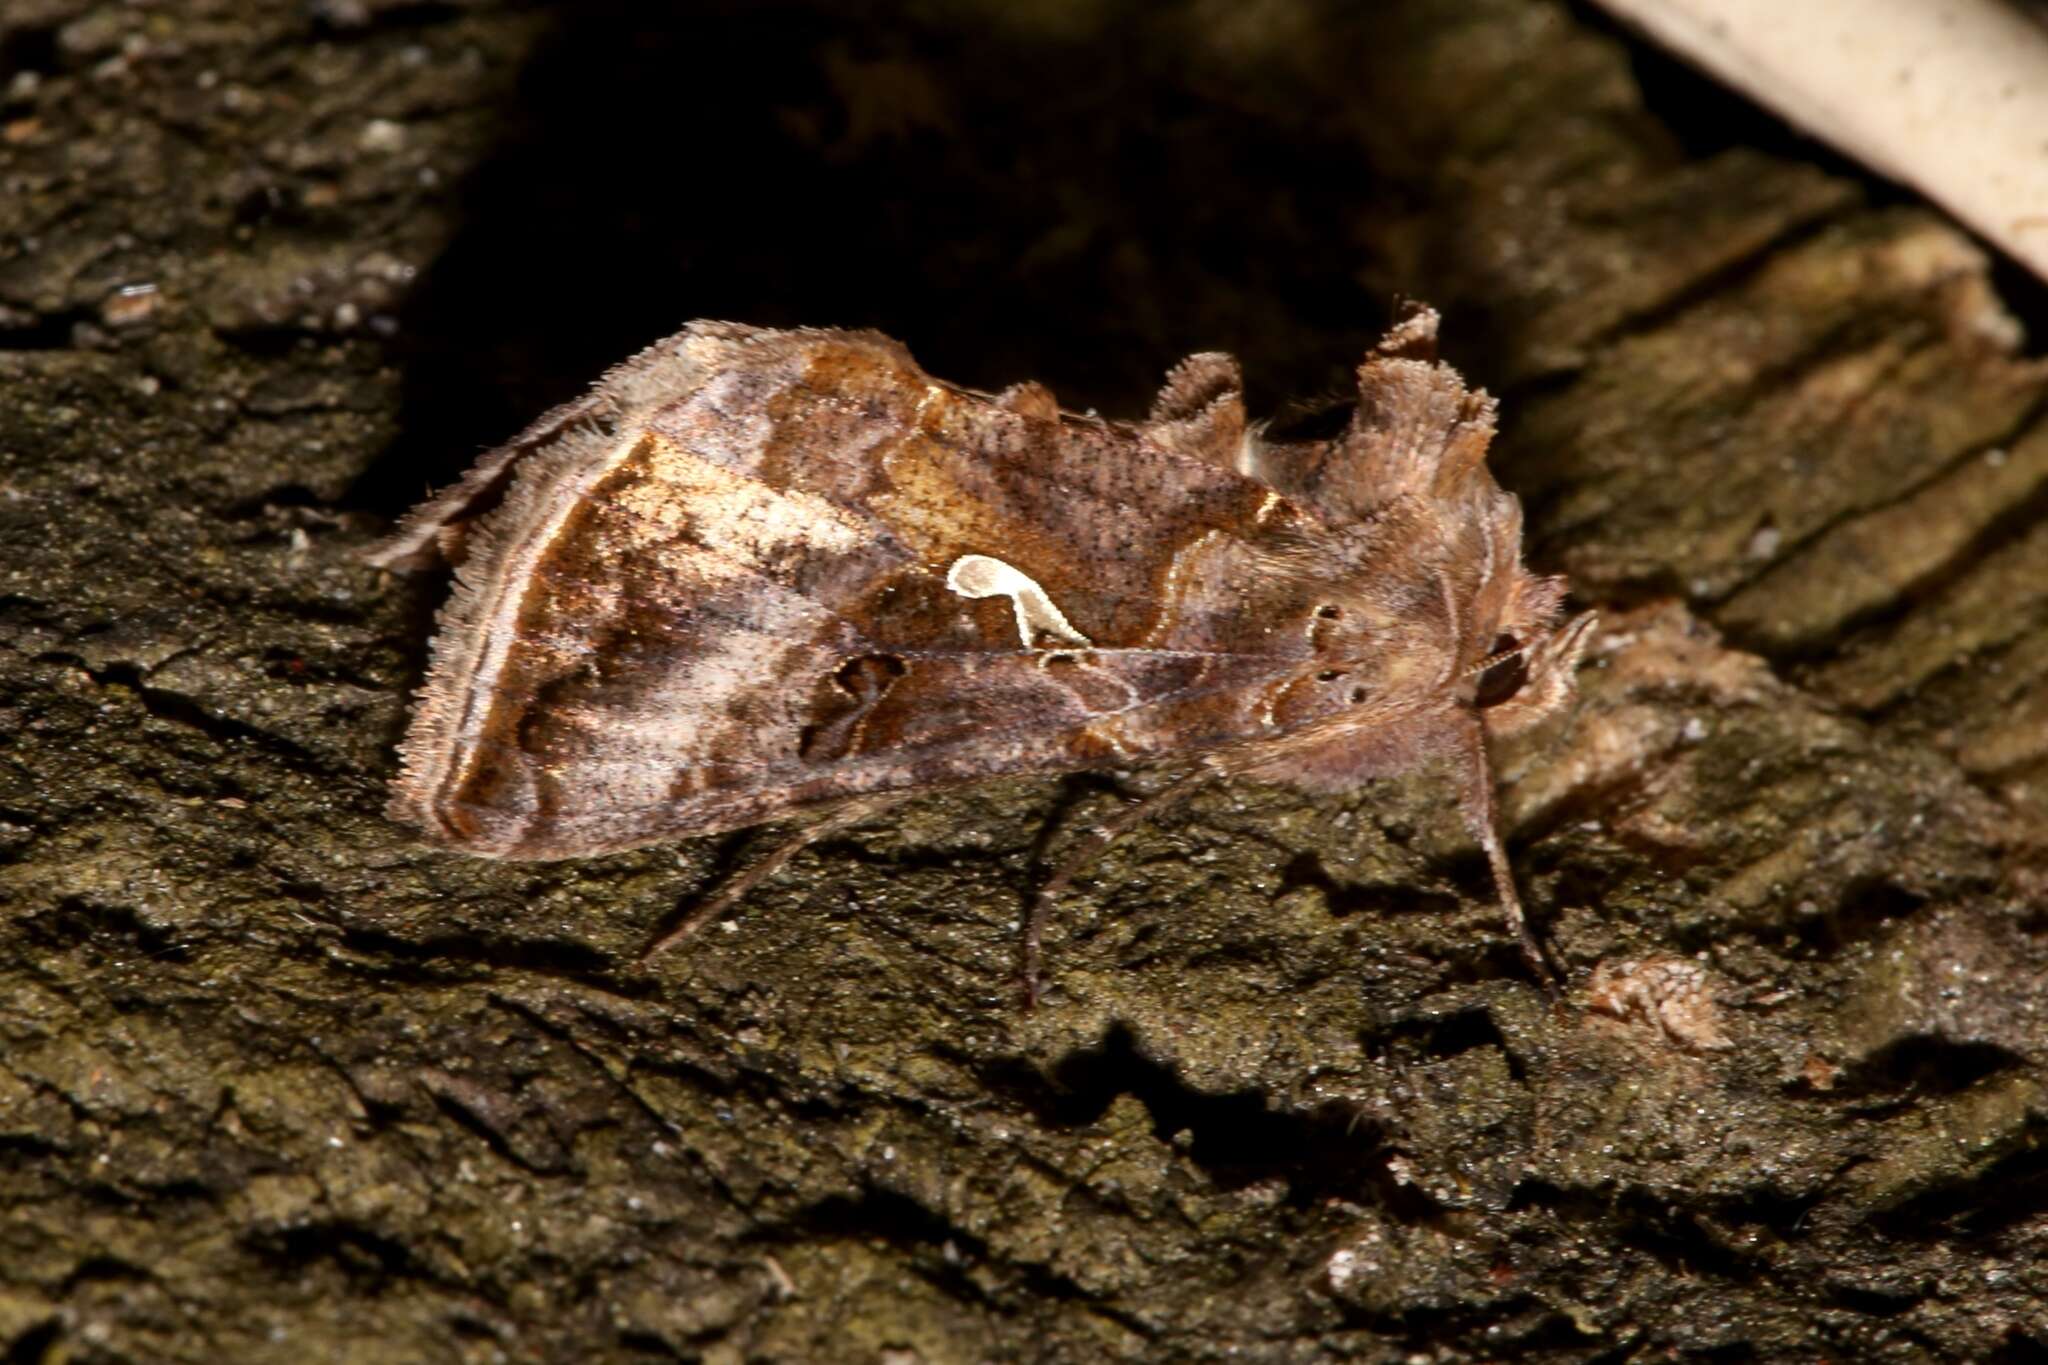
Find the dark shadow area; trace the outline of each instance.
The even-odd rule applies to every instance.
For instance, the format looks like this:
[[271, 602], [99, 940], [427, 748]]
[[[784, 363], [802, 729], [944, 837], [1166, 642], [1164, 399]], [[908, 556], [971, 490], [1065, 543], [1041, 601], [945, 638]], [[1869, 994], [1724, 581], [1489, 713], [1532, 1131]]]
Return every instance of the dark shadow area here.
[[[128, 688], [153, 718], [196, 732], [222, 745], [247, 744], [258, 747], [298, 770], [321, 776], [332, 776], [323, 762], [311, 752], [274, 731], [263, 729], [231, 716], [216, 713], [186, 695], [147, 684], [145, 670], [134, 663], [121, 662], [90, 670], [90, 675], [101, 685]], [[81, 655], [56, 650], [41, 657], [49, 661], [75, 662], [82, 668], [87, 666]], [[224, 789], [217, 795], [239, 795]]]
[[1291, 858], [1282, 872], [1282, 893], [1306, 886], [1321, 895], [1332, 917], [1340, 919], [1356, 914], [1422, 913], [1444, 915], [1455, 913], [1462, 904], [1455, 895], [1399, 885], [1351, 882], [1331, 873], [1323, 856], [1308, 851]]
[[1238, 1189], [1276, 1179], [1287, 1182], [1289, 1205], [1307, 1209], [1331, 1198], [1361, 1200], [1384, 1207], [1407, 1222], [1434, 1214], [1435, 1204], [1417, 1189], [1396, 1183], [1387, 1172], [1378, 1129], [1345, 1106], [1329, 1104], [1308, 1113], [1274, 1110], [1262, 1092], [1211, 1094], [1189, 1087], [1170, 1067], [1143, 1054], [1129, 1030], [1119, 1026], [1110, 1031], [1099, 1046], [1070, 1053], [1044, 1075], [1021, 1063], [981, 1068], [990, 1087], [1026, 1106], [1048, 1127], [1079, 1128], [1099, 1122], [1119, 1096], [1131, 1095], [1147, 1108], [1155, 1136], [1181, 1150], [1221, 1189]]
[[244, 1245], [281, 1278], [296, 1279], [325, 1263], [350, 1279], [376, 1285], [403, 1278], [433, 1277], [403, 1242], [358, 1224], [337, 1219], [254, 1232], [244, 1237]]
[[1157, 1335], [1157, 1326], [1100, 1300], [1060, 1271], [1035, 1263], [1010, 1260], [993, 1251], [985, 1241], [908, 1197], [893, 1191], [869, 1187], [855, 1197], [835, 1196], [805, 1207], [787, 1221], [758, 1232], [752, 1240], [764, 1245], [801, 1247], [808, 1243], [837, 1241], [886, 1244], [907, 1268], [947, 1295], [965, 1303], [1010, 1309], [1049, 1302], [1091, 1303], [1093, 1310], [1143, 1338]]
[[1927, 1243], [1966, 1239], [1990, 1246], [2002, 1232], [2025, 1229], [2048, 1213], [2048, 1124], [2036, 1119], [2027, 1123], [2019, 1149], [1956, 1183], [1929, 1190], [1879, 1214], [1871, 1223], [1882, 1235], [1903, 1243]]
[[200, 936], [188, 925], [169, 927], [148, 922], [135, 906], [101, 902], [88, 896], [78, 895], [65, 898], [50, 912], [21, 916], [18, 922], [26, 941], [45, 951], [66, 952], [91, 944], [104, 954], [111, 947], [132, 949], [151, 961], [165, 964], [190, 962], [192, 949]]
[[[1701, 1223], [1698, 1217], [1636, 1190], [1613, 1195], [1564, 1188], [1534, 1179], [1518, 1186], [1510, 1206], [1511, 1212], [1541, 1210], [1557, 1218], [1563, 1225], [1585, 1229], [1604, 1242], [1651, 1258], [1668, 1273], [1681, 1278], [1703, 1277], [1737, 1283], [1749, 1283], [1768, 1273], [1768, 1264], [1736, 1249]], [[1733, 1221], [1749, 1221], [1747, 1208], [1735, 1207]]]
[[2048, 1340], [2014, 1327], [1995, 1351], [1987, 1359], [1987, 1365], [2048, 1365]]
[[63, 1335], [64, 1321], [53, 1313], [50, 1319], [23, 1332], [10, 1344], [4, 1356], [0, 1356], [0, 1361], [8, 1365], [40, 1365], [44, 1362], [60, 1358], [59, 1345]]
[[341, 943], [350, 953], [377, 961], [379, 971], [389, 979], [426, 983], [465, 978], [480, 969], [534, 972], [602, 986], [609, 991], [628, 994], [632, 988], [619, 986], [613, 982], [611, 959], [586, 944], [561, 937], [518, 939], [472, 933], [441, 934], [420, 939], [409, 939], [374, 928], [352, 927], [342, 932]]
[[[1922, 194], [1839, 152], [1622, 23], [1591, 0], [1569, 0], [1574, 19], [1624, 44], [1646, 110], [1675, 138], [1687, 155], [1702, 158], [1739, 147], [1810, 165], [1831, 175], [1857, 182], [1873, 205], [1924, 205]], [[2000, 297], [2026, 328], [2025, 353], [2036, 356], [2048, 354], [2048, 284], [1990, 243], [1978, 241], [1992, 259], [1992, 282]]]
[[11, 82], [12, 78], [25, 74], [41, 77], [57, 74], [62, 69], [64, 59], [59, 37], [62, 25], [53, 18], [46, 22], [31, 22], [8, 26], [0, 35], [0, 79], [0, 86], [6, 89], [0, 96], [0, 110], [28, 106], [26, 85], [18, 94]]
[[1851, 947], [1872, 939], [1897, 922], [1908, 919], [1926, 903], [1925, 897], [1895, 882], [1879, 877], [1858, 881], [1846, 887], [1840, 901], [1818, 912], [1795, 920], [1789, 929], [1805, 949], [1821, 957], [1836, 957]]
[[1376, 1060], [1401, 1065], [1425, 1065], [1450, 1059], [1475, 1049], [1488, 1048], [1500, 1051], [1511, 1078], [1519, 1085], [1526, 1081], [1526, 1068], [1487, 1010], [1477, 1006], [1440, 1014], [1419, 1014], [1392, 1018], [1360, 1039], [1363, 1052]]
[[1828, 144], [1812, 138], [1770, 110], [1654, 42], [1592, 0], [1568, 0], [1574, 19], [1623, 45], [1644, 106], [1690, 157], [1704, 158], [1739, 147], [1753, 149], [1779, 158], [1815, 165], [1829, 174], [1865, 181], [1874, 197], [1904, 203], [1916, 197], [1889, 182], [1873, 176], [1859, 163], [1837, 154]]
[[[1285, 125], [1231, 104], [1175, 64], [1160, 29], [1189, 21], [1176, 10], [1128, 2], [1058, 29], [1049, 21], [952, 27], [889, 10], [866, 16], [819, 5], [714, 3], [650, 6], [614, 2], [564, 8], [521, 83], [503, 146], [464, 189], [463, 227], [409, 301], [393, 351], [407, 374], [401, 438], [355, 488], [353, 501], [393, 515], [617, 361], [695, 318], [879, 329], [905, 342], [934, 375], [987, 389], [1037, 377], [1072, 408], [1138, 415], [1169, 364], [1193, 349], [1234, 349], [1244, 358], [1256, 408], [1341, 384], [1387, 314], [1359, 279], [1359, 246], [1347, 224], [1374, 192], [1358, 146], [1319, 129], [1313, 108], [1292, 110]], [[1258, 72], [1230, 71], [1229, 82], [1256, 84]]]
[[[989, 1290], [967, 1272], [991, 1259], [987, 1243], [903, 1194], [870, 1187], [855, 1197], [832, 1197], [802, 1209], [795, 1218], [756, 1238], [769, 1244], [800, 1246], [815, 1240], [885, 1242], [921, 1274], [959, 1300], [989, 1302]], [[1086, 1300], [1087, 1295], [1069, 1279], [1039, 1266], [1018, 1267], [1035, 1296], [1068, 1301]]]
[[1918, 1095], [1934, 1097], [1958, 1094], [1981, 1081], [2028, 1065], [2024, 1057], [1993, 1043], [1954, 1040], [1934, 1035], [1911, 1035], [1888, 1045], [1846, 1070], [1836, 1083], [1836, 1092], [1846, 1097]]

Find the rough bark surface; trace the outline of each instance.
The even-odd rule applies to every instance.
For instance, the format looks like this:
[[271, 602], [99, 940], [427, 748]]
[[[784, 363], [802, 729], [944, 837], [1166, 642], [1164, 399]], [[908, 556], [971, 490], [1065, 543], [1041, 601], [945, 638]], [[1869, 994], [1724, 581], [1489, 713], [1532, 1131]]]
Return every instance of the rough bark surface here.
[[[562, 6], [372, 0], [9, 1], [0, 14], [0, 1350], [11, 1360], [1231, 1360], [2040, 1359], [2048, 1355], [2048, 528], [2048, 376], [2013, 315], [2039, 303], [1940, 216], [1865, 182], [1551, 0], [1325, 3]], [[372, 573], [352, 556], [405, 505], [617, 357], [692, 316], [882, 327], [945, 377], [991, 387], [1036, 376], [1071, 405], [1134, 413], [1180, 353], [1236, 350], [1264, 403], [1337, 391], [1398, 293], [1444, 309], [1452, 355], [1507, 403], [1500, 477], [1527, 500], [1538, 565], [1564, 569], [1608, 621], [1574, 713], [1501, 757], [1517, 871], [1573, 986], [1555, 1007], [1525, 977], [1443, 787], [1426, 777], [1320, 802], [1247, 786], [1213, 791], [1123, 842], [1062, 910], [1050, 945], [1059, 991], [1035, 1016], [1014, 1007], [1014, 932], [1025, 896], [1078, 826], [1124, 799], [1109, 781], [1009, 784], [932, 800], [805, 856], [723, 931], [642, 969], [637, 947], [737, 853], [728, 841], [552, 866], [494, 866], [418, 849], [378, 813], [440, 584]]]

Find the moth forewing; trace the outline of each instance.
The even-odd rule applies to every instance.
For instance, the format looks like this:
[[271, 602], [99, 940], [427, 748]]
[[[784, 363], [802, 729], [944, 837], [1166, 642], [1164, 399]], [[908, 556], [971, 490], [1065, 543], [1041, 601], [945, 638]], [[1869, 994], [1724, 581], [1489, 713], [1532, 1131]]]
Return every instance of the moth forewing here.
[[[984, 396], [932, 380], [895, 341], [873, 334], [696, 323], [614, 369], [584, 398], [551, 412], [410, 517], [372, 560], [408, 569], [446, 553], [457, 567], [395, 783], [391, 814], [452, 849], [498, 858], [570, 858], [770, 822], [797, 821], [799, 835], [733, 886], [742, 891], [817, 835], [872, 816], [898, 796], [1001, 776], [1151, 765], [1292, 782], [1317, 791], [1436, 760], [1457, 763], [1511, 923], [1530, 945], [1493, 823], [1483, 737], [1561, 705], [1585, 636], [1584, 619], [1556, 631], [1561, 585], [1521, 569], [1519, 513], [1483, 465], [1493, 406], [1433, 358], [1435, 315], [1408, 317], [1361, 366], [1358, 408], [1347, 430], [1328, 440], [1273, 442], [1246, 422], [1235, 361], [1209, 353], [1176, 366], [1147, 420], [1127, 425], [1064, 414], [1041, 384]], [[1026, 921], [1031, 979], [1046, 894]]]

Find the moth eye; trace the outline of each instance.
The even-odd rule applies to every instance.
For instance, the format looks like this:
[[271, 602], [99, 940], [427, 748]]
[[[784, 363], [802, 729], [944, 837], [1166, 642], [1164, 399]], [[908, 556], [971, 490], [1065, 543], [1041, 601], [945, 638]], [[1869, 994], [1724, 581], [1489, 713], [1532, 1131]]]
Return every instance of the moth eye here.
[[1324, 670], [1316, 674], [1316, 680], [1320, 682], [1331, 682], [1339, 680], [1347, 675], [1341, 670]]
[[[1499, 705], [1513, 698], [1528, 681], [1528, 671], [1525, 656], [1519, 652], [1514, 652], [1487, 667], [1480, 675], [1475, 689], [1474, 706], [1484, 709]], [[1496, 640], [1490, 653], [1495, 656], [1519, 650], [1519, 643], [1512, 635], [1502, 634]]]
[[1319, 618], [1325, 620], [1335, 620], [1340, 618], [1342, 614], [1341, 608], [1334, 604], [1324, 604], [1317, 608], [1315, 614]]

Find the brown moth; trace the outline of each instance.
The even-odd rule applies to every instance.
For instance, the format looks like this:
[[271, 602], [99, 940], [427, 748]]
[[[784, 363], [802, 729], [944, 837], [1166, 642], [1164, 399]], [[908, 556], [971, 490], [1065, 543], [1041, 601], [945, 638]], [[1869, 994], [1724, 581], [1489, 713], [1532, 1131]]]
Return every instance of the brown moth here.
[[[389, 813], [450, 848], [495, 859], [564, 859], [783, 820], [800, 830], [655, 946], [694, 929], [805, 846], [904, 795], [1007, 775], [1150, 766], [1176, 779], [1093, 834], [1089, 855], [1161, 802], [1212, 776], [1235, 776], [1330, 792], [1437, 760], [1457, 765], [1465, 817], [1488, 856], [1500, 900], [1532, 966], [1547, 979], [1495, 828], [1486, 739], [1531, 725], [1568, 697], [1592, 615], [1558, 624], [1565, 584], [1521, 567], [1519, 507], [1485, 468], [1495, 405], [1435, 358], [1436, 314], [1416, 310], [1365, 359], [1349, 427], [1331, 440], [1278, 441], [1247, 421], [1234, 359], [1200, 353], [1176, 365], [1145, 421], [1121, 422], [1063, 411], [1045, 387], [1026, 382], [992, 396], [933, 380], [896, 341], [869, 333], [696, 323], [615, 368], [586, 396], [549, 413], [413, 513], [371, 560], [395, 568], [451, 560], [456, 574], [403, 750]], [[1034, 994], [1044, 909], [1080, 865], [1072, 859], [1043, 888], [1025, 925], [1025, 981]]]

